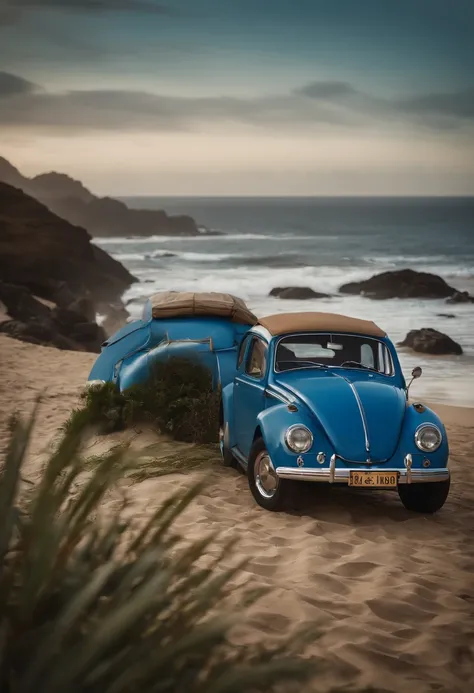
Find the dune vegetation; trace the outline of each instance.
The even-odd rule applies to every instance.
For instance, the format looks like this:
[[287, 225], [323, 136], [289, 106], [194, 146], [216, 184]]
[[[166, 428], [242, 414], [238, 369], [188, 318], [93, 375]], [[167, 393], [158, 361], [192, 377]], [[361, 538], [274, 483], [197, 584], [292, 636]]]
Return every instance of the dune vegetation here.
[[101, 457], [100, 464], [87, 465], [82, 452], [82, 442], [89, 423], [84, 415], [72, 417], [48, 458], [39, 481], [33, 488], [24, 478], [22, 470], [34, 423], [34, 415], [26, 424], [15, 417], [11, 422], [11, 437], [0, 479], [0, 690], [4, 693], [159, 693], [243, 693], [247, 691], [298, 691], [315, 670], [315, 660], [300, 658], [307, 642], [316, 636], [308, 630], [289, 633], [272, 645], [239, 645], [232, 641], [232, 629], [244, 616], [247, 608], [259, 598], [262, 590], [233, 586], [233, 579], [244, 566], [233, 558], [234, 540], [221, 541], [217, 532], [190, 543], [177, 532], [176, 522], [201, 489], [198, 484], [167, 499], [142, 527], [126, 516], [126, 497], [117, 513], [101, 514], [101, 501], [140, 460], [132, 460], [121, 445]]

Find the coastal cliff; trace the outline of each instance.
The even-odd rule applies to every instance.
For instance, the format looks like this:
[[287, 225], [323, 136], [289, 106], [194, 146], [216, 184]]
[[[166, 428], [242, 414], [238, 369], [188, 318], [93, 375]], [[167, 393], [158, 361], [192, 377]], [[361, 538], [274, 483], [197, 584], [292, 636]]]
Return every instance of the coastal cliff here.
[[97, 351], [104, 336], [95, 321], [96, 312], [108, 315], [121, 309], [120, 297], [136, 280], [125, 267], [91, 242], [91, 237], [85, 229], [73, 225], [51, 212], [47, 207], [17, 188], [0, 182], [0, 298], [6, 318], [1, 321], [0, 329], [11, 335], [41, 344], [52, 344], [61, 348], [78, 348]]
[[71, 223], [86, 228], [92, 236], [140, 236], [161, 235], [196, 236], [202, 233], [193, 218], [185, 215], [177, 216], [168, 216], [164, 210], [150, 210], [130, 209], [121, 201], [108, 197], [98, 197], [91, 192], [80, 182], [62, 173], [53, 172], [41, 174], [32, 178], [27, 178], [7, 160], [0, 156], [0, 180], [21, 190], [43, 203], [53, 212]]

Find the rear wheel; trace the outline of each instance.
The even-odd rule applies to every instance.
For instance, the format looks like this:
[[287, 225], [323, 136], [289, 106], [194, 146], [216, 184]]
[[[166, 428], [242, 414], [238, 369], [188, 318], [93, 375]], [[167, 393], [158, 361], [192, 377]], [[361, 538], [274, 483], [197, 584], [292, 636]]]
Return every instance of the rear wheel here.
[[450, 479], [446, 479], [448, 480], [429, 483], [404, 484], [398, 486], [399, 497], [406, 509], [416, 512], [429, 514], [437, 512], [444, 504], [449, 494], [450, 483]]
[[222, 422], [219, 427], [219, 445], [224, 466], [228, 467], [233, 466], [234, 462], [234, 458], [232, 453], [226, 446], [226, 428]]
[[274, 511], [278, 511], [283, 509], [289, 499], [289, 494], [291, 486], [291, 482], [287, 480], [279, 478], [276, 474], [269, 455], [268, 451], [262, 438], [258, 438], [254, 443], [250, 452], [247, 470], [249, 487], [256, 502], [262, 507], [267, 510]]

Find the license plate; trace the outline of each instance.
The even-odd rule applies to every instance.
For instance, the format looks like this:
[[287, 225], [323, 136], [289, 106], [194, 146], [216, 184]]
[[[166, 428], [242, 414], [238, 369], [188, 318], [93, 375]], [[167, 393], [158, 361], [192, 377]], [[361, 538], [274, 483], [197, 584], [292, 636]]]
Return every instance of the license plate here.
[[351, 471], [350, 474], [349, 485], [352, 486], [368, 488], [392, 488], [397, 487], [398, 477], [398, 472], [385, 473], [372, 471], [364, 472], [366, 471]]

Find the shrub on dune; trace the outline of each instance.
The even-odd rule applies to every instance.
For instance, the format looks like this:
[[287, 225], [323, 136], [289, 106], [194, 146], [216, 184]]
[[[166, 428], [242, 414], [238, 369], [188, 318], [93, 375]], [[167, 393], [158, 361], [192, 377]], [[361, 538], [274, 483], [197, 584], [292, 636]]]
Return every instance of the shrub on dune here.
[[167, 362], [155, 364], [148, 382], [130, 388], [123, 392], [119, 392], [113, 383], [106, 383], [101, 387], [90, 389], [83, 393], [83, 408], [87, 411], [91, 422], [98, 424], [103, 432], [117, 430], [138, 423], [149, 422], [179, 441], [198, 443], [217, 443], [219, 418], [220, 390], [213, 388], [211, 372], [204, 366], [194, 361], [180, 358], [171, 358]]
[[199, 491], [197, 487], [170, 497], [141, 528], [135, 528], [123, 509], [107, 516], [99, 510], [105, 494], [111, 490], [129, 466], [122, 447], [109, 452], [86, 476], [80, 447], [87, 418], [75, 417], [71, 421], [46, 464], [38, 484], [31, 491], [22, 478], [22, 467], [34, 420], [25, 425], [18, 420], [12, 422], [11, 439], [0, 478], [0, 691], [7, 693], [238, 693], [280, 690], [301, 690], [301, 683], [314, 672], [314, 662], [298, 658], [309, 635], [292, 633], [274, 646], [237, 646], [228, 640], [235, 620], [231, 605], [238, 601], [240, 612], [257, 598], [256, 592], [233, 588], [231, 582], [242, 566], [232, 560], [233, 542], [220, 543], [215, 533], [189, 544], [176, 532], [176, 521]]

